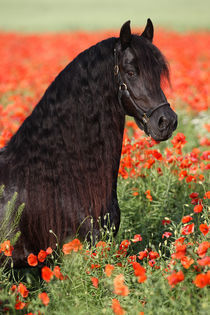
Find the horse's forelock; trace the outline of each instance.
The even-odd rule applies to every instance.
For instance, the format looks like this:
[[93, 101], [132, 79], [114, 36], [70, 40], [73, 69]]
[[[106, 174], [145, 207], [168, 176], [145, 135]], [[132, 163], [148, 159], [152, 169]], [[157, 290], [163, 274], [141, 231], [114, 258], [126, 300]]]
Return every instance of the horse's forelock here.
[[168, 63], [166, 59], [159, 49], [149, 41], [142, 37], [137, 35], [132, 35], [131, 47], [135, 54], [139, 69], [143, 77], [144, 81], [149, 83], [154, 89], [158, 88], [162, 81], [166, 80], [170, 85], [170, 75]]

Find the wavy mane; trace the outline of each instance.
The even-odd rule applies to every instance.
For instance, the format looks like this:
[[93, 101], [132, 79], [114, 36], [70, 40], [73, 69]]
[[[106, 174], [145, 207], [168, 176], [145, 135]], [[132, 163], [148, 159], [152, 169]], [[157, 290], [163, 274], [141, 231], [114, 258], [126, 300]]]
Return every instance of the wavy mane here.
[[[60, 239], [64, 239], [66, 235], [76, 233], [80, 222], [91, 216], [94, 218], [103, 215], [104, 210], [111, 206], [112, 194], [116, 194], [116, 185], [124, 125], [124, 112], [119, 108], [116, 93], [116, 86], [113, 75], [113, 51], [116, 38], [111, 38], [97, 44], [83, 52], [76, 58], [59, 74], [46, 91], [44, 95], [31, 114], [24, 122], [17, 132], [11, 139], [1, 156], [10, 164], [10, 177], [14, 184], [14, 189], [18, 187], [20, 199], [26, 203], [26, 208], [23, 215], [22, 228], [30, 241], [27, 245], [37, 249], [44, 248], [56, 240], [49, 233], [50, 228]], [[80, 231], [84, 236], [90, 229], [90, 218], [80, 227]], [[30, 244], [33, 238], [35, 243]], [[26, 238], [23, 243], [28, 243]]]

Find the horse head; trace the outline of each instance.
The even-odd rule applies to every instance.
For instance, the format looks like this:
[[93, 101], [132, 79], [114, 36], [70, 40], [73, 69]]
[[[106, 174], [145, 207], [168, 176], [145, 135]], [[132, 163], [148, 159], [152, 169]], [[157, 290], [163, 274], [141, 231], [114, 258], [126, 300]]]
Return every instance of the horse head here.
[[153, 24], [149, 18], [147, 24], [141, 36], [131, 34], [130, 21], [128, 21], [121, 27], [120, 36], [116, 44], [114, 51], [114, 57], [115, 61], [114, 72], [118, 86], [118, 96], [119, 102], [123, 107], [126, 114], [132, 116], [135, 120], [138, 126], [154, 139], [158, 141], [166, 140], [171, 137], [172, 133], [177, 127], [177, 115], [171, 108], [161, 88], [161, 81], [164, 76], [169, 80], [169, 72], [166, 60], [157, 47], [152, 43], [153, 37]]

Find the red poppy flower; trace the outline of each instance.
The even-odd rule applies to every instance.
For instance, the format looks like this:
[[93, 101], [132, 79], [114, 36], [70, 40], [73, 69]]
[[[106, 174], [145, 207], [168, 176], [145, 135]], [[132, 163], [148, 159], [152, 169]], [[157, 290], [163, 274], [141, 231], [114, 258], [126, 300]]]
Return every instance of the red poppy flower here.
[[117, 265], [119, 267], [123, 267], [122, 263], [120, 262], [118, 262]]
[[119, 301], [116, 299], [112, 299], [112, 306], [113, 312], [117, 315], [124, 315], [125, 313], [125, 312], [121, 306]]
[[194, 223], [193, 223], [189, 225], [186, 225], [186, 226], [182, 228], [181, 234], [184, 235], [188, 235], [193, 233], [194, 231]]
[[188, 175], [186, 178], [186, 183], [195, 182], [196, 182], [196, 176], [192, 175]]
[[141, 283], [145, 282], [147, 279], [147, 277], [145, 273], [143, 273], [136, 278], [138, 278], [138, 282]]
[[114, 271], [114, 266], [110, 264], [107, 264], [105, 267], [105, 272], [107, 277], [110, 277], [112, 273], [113, 269]]
[[129, 290], [127, 286], [124, 283], [124, 278], [123, 274], [120, 274], [116, 276], [114, 280], [114, 293], [118, 295], [125, 296], [127, 296], [129, 294]]
[[131, 242], [127, 240], [123, 240], [120, 245], [119, 247], [120, 251], [122, 249], [127, 249], [131, 243]]
[[207, 235], [209, 231], [209, 226], [208, 228], [207, 224], [200, 224], [199, 228], [203, 235]]
[[98, 278], [94, 277], [91, 277], [91, 280], [94, 287], [98, 288], [98, 284], [99, 282]]
[[40, 262], [44, 262], [46, 258], [47, 254], [46, 251], [42, 250], [41, 249], [38, 255], [38, 259]]
[[101, 267], [100, 264], [91, 264], [91, 269], [96, 269]]
[[164, 159], [163, 158], [161, 153], [156, 150], [152, 150], [152, 155], [156, 158], [154, 159], [160, 160]]
[[209, 266], [210, 264], [210, 256], [207, 256], [199, 260], [197, 260], [197, 263], [201, 266]]
[[21, 294], [23, 298], [26, 298], [27, 297], [29, 292], [26, 287], [26, 286], [21, 283], [19, 284], [17, 289], [20, 294]]
[[157, 262], [153, 259], [151, 259], [151, 261], [150, 259], [148, 263], [150, 267], [153, 267], [156, 263]]
[[148, 254], [147, 250], [139, 252], [139, 254], [138, 258], [141, 260], [143, 260], [143, 258], [146, 258]]
[[134, 196], [138, 196], [140, 194], [136, 191], [131, 194]]
[[210, 242], [206, 241], [205, 241], [203, 242], [202, 242], [199, 246], [197, 250], [197, 253], [201, 258], [205, 256], [207, 251], [210, 246]]
[[173, 145], [173, 147], [178, 149], [183, 147], [186, 142], [187, 142], [184, 134], [182, 133], [177, 133], [176, 136], [175, 135], [171, 141]]
[[182, 218], [182, 223], [184, 224], [190, 222], [193, 218], [189, 215], [185, 216]]
[[162, 236], [163, 239], [165, 237], [168, 238], [173, 234], [170, 232], [164, 232]]
[[76, 252], [82, 249], [82, 247], [83, 247], [81, 243], [78, 239], [74, 239], [74, 240], [66, 244], [64, 244], [62, 249], [65, 255], [69, 254], [73, 251]]
[[180, 181], [184, 179], [184, 178], [188, 176], [188, 174], [186, 170], [182, 170], [179, 174], [178, 177]]
[[145, 191], [146, 197], [148, 200], [152, 201], [153, 199], [151, 195], [151, 194], [150, 190], [146, 190], [148, 191]]
[[189, 269], [189, 268], [194, 262], [194, 260], [186, 256], [185, 255], [182, 259], [181, 257], [181, 262], [183, 266], [185, 269]]
[[48, 247], [46, 250], [46, 254], [48, 255], [52, 254], [53, 251], [51, 247]]
[[140, 234], [136, 234], [134, 237], [134, 239], [132, 239], [132, 243], [133, 241], [134, 243], [142, 241], [142, 238]]
[[144, 168], [150, 169], [155, 162], [155, 159], [151, 158], [147, 160], [144, 165]]
[[181, 237], [176, 240], [175, 241], [175, 246], [177, 246], [184, 243], [185, 237]]
[[164, 226], [171, 223], [171, 220], [167, 220], [165, 219], [161, 221], [163, 222], [162, 223]]
[[194, 210], [195, 213], [199, 213], [202, 212], [203, 208], [204, 207], [200, 204], [199, 204], [195, 206], [193, 210]]
[[202, 288], [210, 284], [210, 273], [208, 270], [208, 273], [204, 274], [202, 273], [197, 275], [195, 279], [194, 278], [194, 283], [197, 287]]
[[149, 259], [157, 259], [159, 257], [159, 253], [151, 251], [149, 253]]
[[59, 266], [55, 266], [53, 272], [53, 273], [58, 279], [63, 280], [64, 279], [64, 275], [61, 273], [60, 268]]
[[210, 160], [210, 151], [204, 151], [201, 156], [200, 158], [203, 160], [207, 160], [206, 161]]
[[38, 262], [37, 256], [31, 253], [31, 255], [30, 253], [27, 259], [28, 264], [31, 266], [35, 266], [39, 263]]
[[16, 310], [20, 310], [24, 308], [26, 304], [26, 303], [23, 302], [18, 299], [16, 301], [15, 308]]
[[196, 192], [191, 193], [189, 196], [191, 199], [194, 199], [198, 197], [200, 195]]
[[42, 277], [42, 279], [46, 281], [47, 282], [49, 282], [51, 280], [53, 276], [53, 272], [52, 271], [49, 267], [45, 266], [44, 266], [41, 271]]
[[139, 264], [140, 263], [135, 262], [133, 263], [134, 273], [137, 278], [138, 278], [138, 282], [141, 283], [145, 281], [146, 281], [147, 278], [146, 273], [146, 269]]
[[182, 259], [184, 256], [185, 258], [187, 246], [184, 244], [178, 243], [175, 245], [176, 249], [175, 253], [170, 256], [174, 259], [176, 258], [177, 259]]
[[196, 265], [193, 266], [196, 272], [201, 272], [201, 268]]
[[172, 288], [178, 283], [184, 280], [184, 275], [182, 271], [180, 270], [179, 272], [175, 272], [175, 271], [170, 275], [167, 277], [168, 282]]
[[181, 162], [180, 167], [181, 168], [189, 168], [192, 164], [192, 162], [187, 158], [186, 158]]
[[204, 195], [204, 197], [202, 198], [206, 199], [210, 199], [210, 191], [207, 191]]
[[46, 307], [49, 303], [50, 301], [48, 294], [46, 292], [42, 292], [41, 294], [40, 292], [38, 296], [39, 298]]
[[17, 290], [17, 286], [15, 285], [11, 285], [13, 286], [9, 289], [13, 292], [15, 292]]
[[198, 204], [199, 200], [198, 198], [195, 198], [191, 200], [191, 204], [196, 205]]
[[120, 245], [119, 247], [119, 251], [118, 249], [117, 254], [118, 254], [117, 257], [122, 256], [124, 256], [125, 257], [127, 253], [127, 250], [128, 248], [131, 243], [131, 242], [127, 240], [123, 240]]
[[129, 256], [127, 259], [128, 263], [133, 264], [131, 263], [136, 262], [136, 255], [131, 255], [133, 256]]
[[5, 241], [1, 244], [0, 245], [0, 250], [3, 251], [5, 256], [12, 256], [12, 252], [14, 248], [11, 244], [10, 241], [11, 240], [7, 240]]
[[159, 166], [157, 169], [157, 172], [160, 176], [163, 175], [163, 172], [161, 168]]

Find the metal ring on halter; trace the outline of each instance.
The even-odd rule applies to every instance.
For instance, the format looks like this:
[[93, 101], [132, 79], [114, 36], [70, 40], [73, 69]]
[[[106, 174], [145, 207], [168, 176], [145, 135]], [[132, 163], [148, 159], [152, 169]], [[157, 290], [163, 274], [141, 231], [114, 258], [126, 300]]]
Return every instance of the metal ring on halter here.
[[119, 89], [120, 90], [127, 90], [127, 85], [125, 83], [121, 83], [123, 84], [120, 84]]
[[149, 118], [148, 118], [146, 113], [144, 113], [142, 117], [142, 119], [144, 123], [148, 123]]
[[120, 66], [116, 65], [114, 67], [114, 74], [115, 76], [118, 75], [119, 71], [119, 67]]

